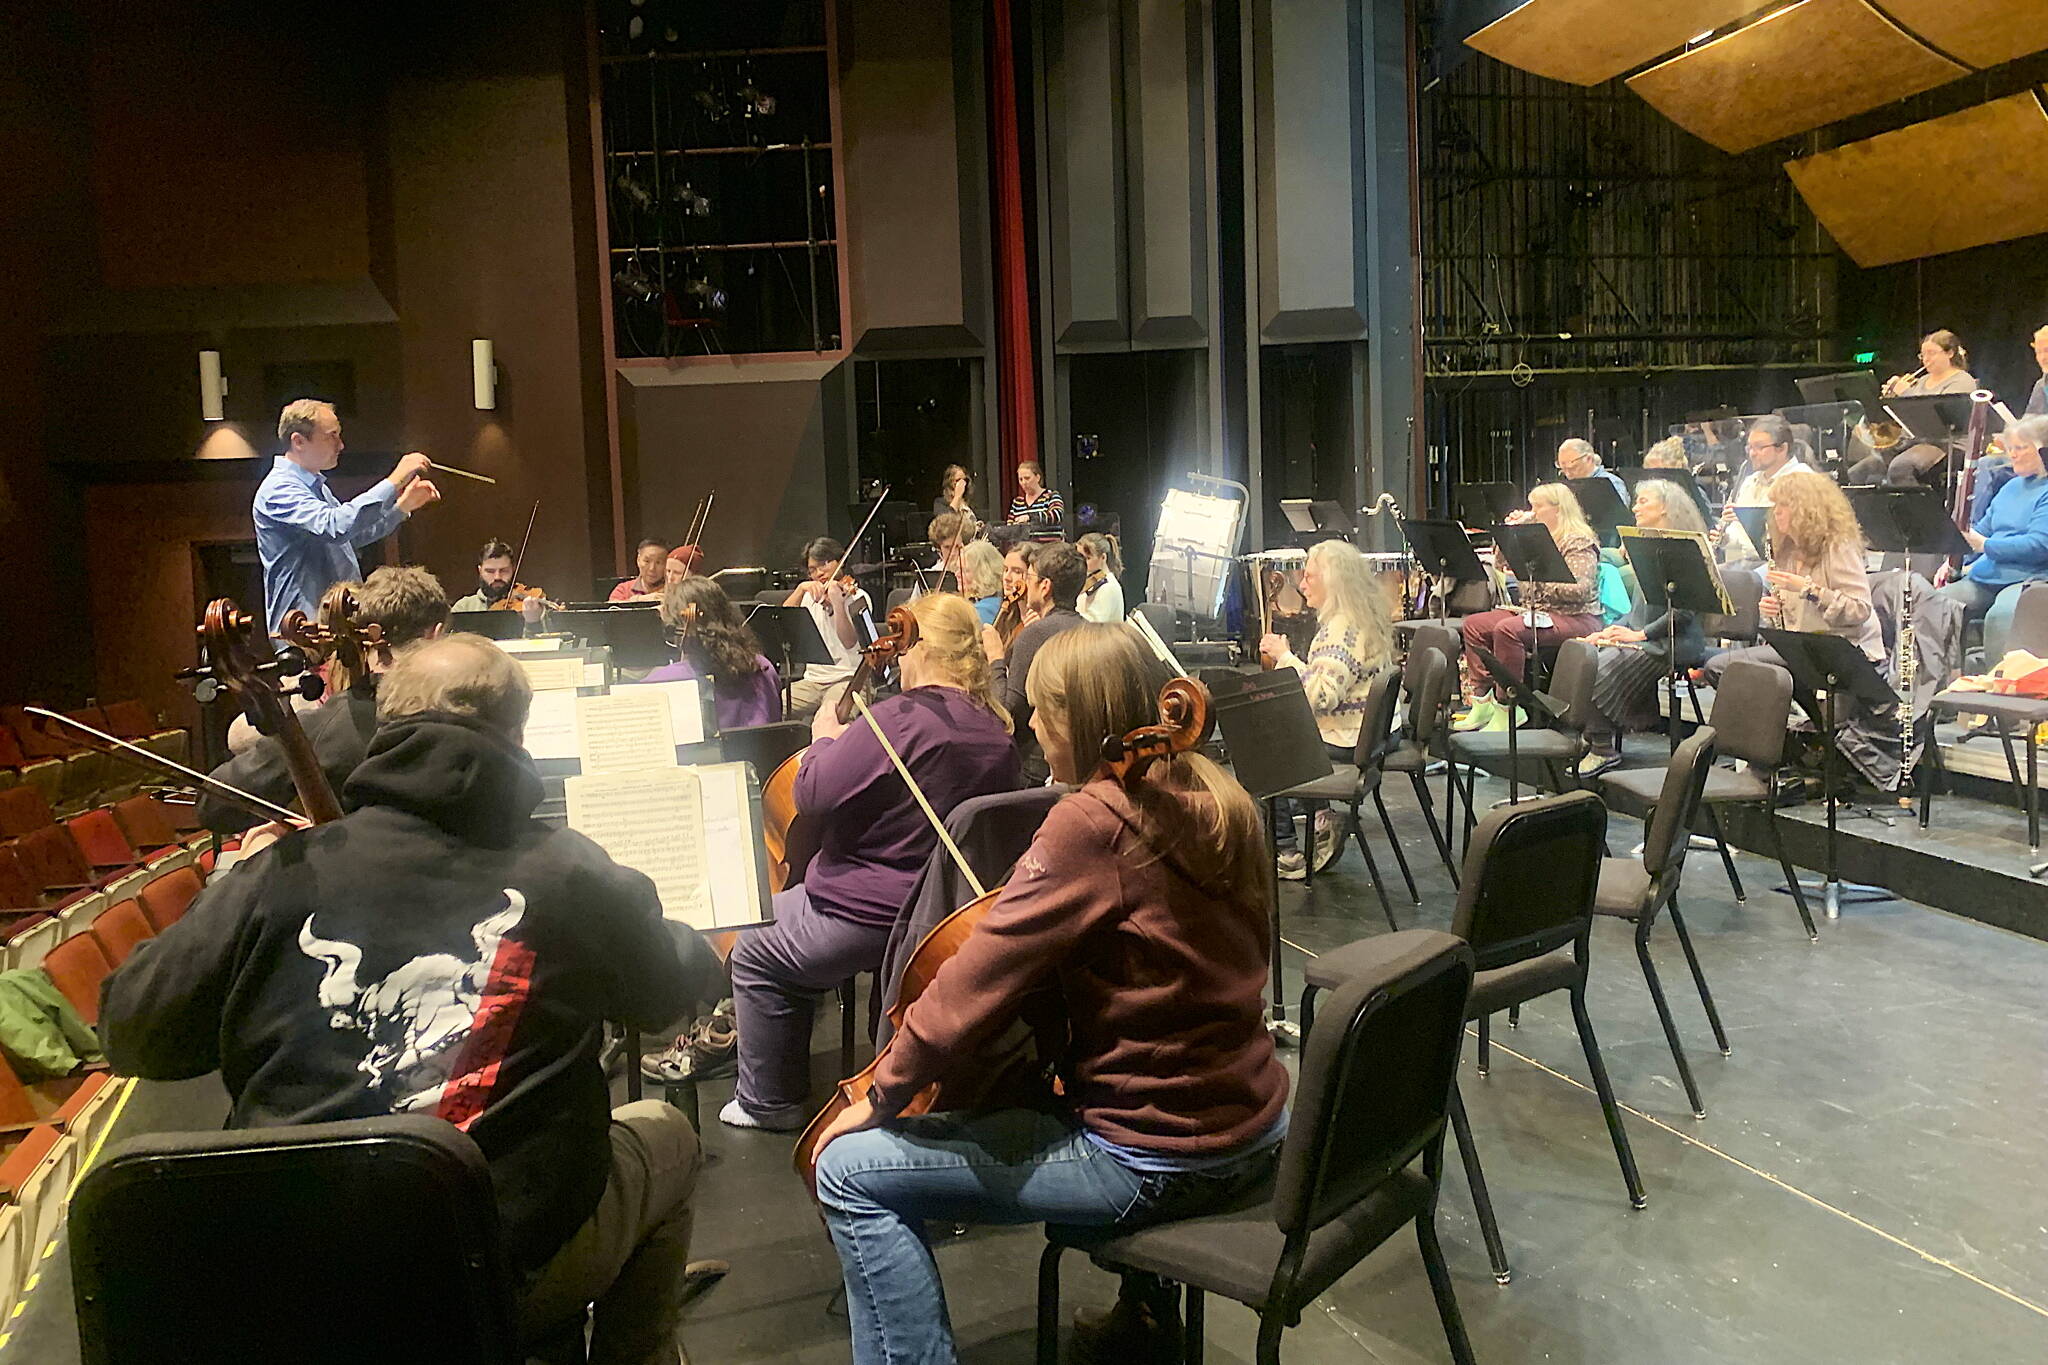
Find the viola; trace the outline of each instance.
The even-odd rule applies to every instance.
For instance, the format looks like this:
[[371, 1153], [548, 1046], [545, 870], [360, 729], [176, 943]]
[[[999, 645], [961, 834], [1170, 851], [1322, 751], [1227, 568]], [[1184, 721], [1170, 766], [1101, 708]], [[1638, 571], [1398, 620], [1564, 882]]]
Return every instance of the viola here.
[[[1042, 1104], [1059, 1088], [1052, 1071], [1066, 1044], [1066, 1030], [1054, 988], [1045, 988], [1020, 1003], [1019, 1017], [1027, 1026], [1023, 1039], [1015, 1027], [1004, 1032], [995, 1049], [979, 1055], [955, 1077], [927, 1086], [899, 1112], [906, 1116], [956, 1109]], [[839, 1084], [832, 1098], [798, 1138], [792, 1162], [815, 1200], [816, 1165], [824, 1135], [848, 1109], [868, 1098], [876, 1073], [901, 1033], [911, 1007], [985, 919], [1005, 888], [999, 886], [982, 892], [931, 929], [906, 962], [896, 998], [887, 1013], [893, 1029], [890, 1041], [863, 1070]], [[1158, 700], [1158, 722], [1105, 740], [1096, 776], [1112, 778], [1128, 790], [1139, 784], [1152, 764], [1206, 743], [1213, 721], [1208, 690], [1194, 679], [1174, 678], [1163, 687]], [[981, 886], [961, 860], [971, 886]]]

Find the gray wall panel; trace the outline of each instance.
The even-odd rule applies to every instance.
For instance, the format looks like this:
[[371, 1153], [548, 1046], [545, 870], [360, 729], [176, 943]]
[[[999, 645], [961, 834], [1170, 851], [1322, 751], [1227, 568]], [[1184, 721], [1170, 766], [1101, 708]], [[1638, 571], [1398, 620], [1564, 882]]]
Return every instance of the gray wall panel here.
[[1131, 339], [1135, 346], [1183, 346], [1204, 344], [1210, 329], [1208, 286], [1209, 265], [1207, 43], [1209, 5], [1202, 0], [1125, 0], [1125, 128], [1128, 174]]
[[980, 9], [972, 4], [933, 0], [842, 0], [839, 12], [839, 84], [843, 141], [851, 336], [860, 353], [981, 350], [990, 328], [986, 142], [983, 113]]
[[1130, 332], [1126, 300], [1124, 98], [1122, 30], [1117, 0], [1066, 0], [1045, 12], [1045, 149], [1052, 340], [1057, 350], [1120, 348], [1128, 343]]
[[1366, 129], [1360, 0], [1256, 0], [1252, 99], [1256, 164], [1258, 320], [1265, 341], [1351, 340], [1365, 336], [1367, 280], [1364, 168]]

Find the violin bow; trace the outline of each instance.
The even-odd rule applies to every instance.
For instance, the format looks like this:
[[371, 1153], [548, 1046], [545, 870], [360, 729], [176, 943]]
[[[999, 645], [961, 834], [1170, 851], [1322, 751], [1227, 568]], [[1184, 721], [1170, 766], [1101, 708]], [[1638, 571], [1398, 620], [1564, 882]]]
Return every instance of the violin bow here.
[[186, 781], [260, 817], [294, 826], [302, 824], [304, 816], [149, 750], [66, 716], [36, 706], [25, 706], [24, 712], [86, 737], [95, 750], [161, 776], [169, 775]]
[[541, 501], [536, 499], [529, 517], [528, 525], [523, 536], [512, 574], [512, 581], [515, 586], [519, 581], [519, 574], [530, 539]]
[[853, 551], [872, 524], [880, 508], [892, 490], [892, 486], [884, 485], [866, 517], [847, 544], [846, 550], [838, 564], [834, 565], [832, 575], [836, 577]]
[[874, 717], [867, 703], [857, 691], [852, 696], [861, 715], [866, 721], [895, 768], [906, 784], [920, 808], [977, 898], [986, 894], [986, 889], [947, 830], [895, 747]]
[[686, 530], [683, 545], [697, 547], [701, 558], [701, 538], [708, 525], [708, 518], [715, 495], [715, 487], [699, 503]]

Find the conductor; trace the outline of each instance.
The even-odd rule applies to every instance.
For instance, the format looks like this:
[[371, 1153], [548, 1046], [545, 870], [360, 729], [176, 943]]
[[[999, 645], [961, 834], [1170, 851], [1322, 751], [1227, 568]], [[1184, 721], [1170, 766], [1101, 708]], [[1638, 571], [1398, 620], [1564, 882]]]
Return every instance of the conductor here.
[[286, 405], [279, 417], [278, 435], [285, 448], [259, 486], [251, 507], [264, 585], [267, 624], [273, 635], [293, 607], [314, 615], [324, 594], [333, 584], [361, 578], [357, 549], [385, 538], [413, 512], [439, 499], [438, 489], [422, 475], [432, 466], [428, 457], [415, 451], [402, 457], [388, 476], [345, 504], [330, 489], [324, 474], [335, 466], [343, 449], [341, 424], [331, 403], [301, 398]]

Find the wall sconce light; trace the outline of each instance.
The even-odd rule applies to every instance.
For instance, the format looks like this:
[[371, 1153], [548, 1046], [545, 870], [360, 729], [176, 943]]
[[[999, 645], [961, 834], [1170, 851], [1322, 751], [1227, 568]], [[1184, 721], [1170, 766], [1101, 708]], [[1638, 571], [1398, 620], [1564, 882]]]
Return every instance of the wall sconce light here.
[[494, 410], [496, 406], [497, 369], [494, 362], [494, 345], [490, 339], [473, 339], [472, 344], [473, 392], [475, 408], [479, 410]]
[[224, 400], [228, 387], [228, 381], [222, 370], [221, 353], [216, 350], [202, 350], [199, 354], [199, 370], [202, 419], [206, 421], [220, 421], [224, 419]]

